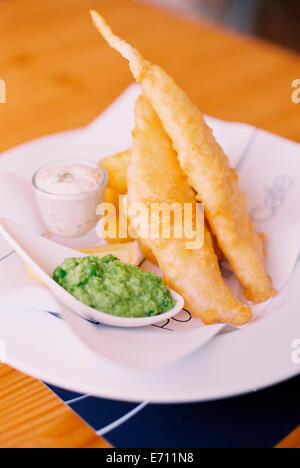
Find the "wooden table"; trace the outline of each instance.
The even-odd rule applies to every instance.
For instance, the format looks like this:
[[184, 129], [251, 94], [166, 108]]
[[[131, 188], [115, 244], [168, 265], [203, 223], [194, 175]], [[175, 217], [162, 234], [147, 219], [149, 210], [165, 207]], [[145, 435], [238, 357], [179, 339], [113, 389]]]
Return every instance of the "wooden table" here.
[[[140, 48], [147, 58], [163, 66], [185, 89], [191, 97], [206, 113], [223, 119], [247, 122], [300, 142], [300, 105], [293, 104], [291, 98], [293, 80], [300, 77], [300, 58], [278, 47], [202, 24], [182, 19], [136, 2], [123, 0], [11, 0], [0, 2], [0, 29], [1, 33], [0, 76], [7, 83], [7, 104], [0, 104], [0, 151], [40, 136], [87, 124], [109, 105], [132, 81], [127, 64], [105, 44], [91, 24], [88, 11], [90, 7], [99, 9], [119, 34]], [[101, 447], [106, 445], [42, 384], [3, 365], [0, 369], [0, 447]], [[300, 433], [292, 436], [293, 446], [300, 445]]]

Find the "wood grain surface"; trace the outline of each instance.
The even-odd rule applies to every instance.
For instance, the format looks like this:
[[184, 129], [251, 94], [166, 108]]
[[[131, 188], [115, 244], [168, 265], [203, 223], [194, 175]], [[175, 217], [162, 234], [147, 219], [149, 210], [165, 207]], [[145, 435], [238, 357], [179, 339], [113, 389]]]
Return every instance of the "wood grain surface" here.
[[277, 448], [285, 449], [289, 449], [293, 448], [296, 449], [296, 448], [300, 449], [300, 425], [295, 431], [286, 438], [279, 444], [278, 444]]
[[[7, 104], [0, 104], [0, 151], [40, 136], [88, 124], [114, 100], [132, 81], [127, 64], [105, 44], [92, 25], [89, 16], [89, 8], [98, 8], [118, 33], [139, 48], [147, 58], [163, 66], [177, 81], [204, 112], [223, 119], [247, 122], [300, 142], [300, 105], [291, 103], [292, 81], [300, 77], [300, 57], [277, 47], [200, 23], [192, 22], [133, 1], [119, 0], [0, 0], [0, 78], [7, 82]], [[0, 447], [101, 447], [106, 445], [42, 384], [3, 365], [0, 369]], [[300, 438], [299, 431], [290, 440], [299, 445]]]
[[0, 448], [65, 448], [102, 448], [110, 446], [104, 440], [96, 436], [93, 430], [88, 426], [56, 397], [51, 391], [40, 382], [1, 364], [0, 369]]

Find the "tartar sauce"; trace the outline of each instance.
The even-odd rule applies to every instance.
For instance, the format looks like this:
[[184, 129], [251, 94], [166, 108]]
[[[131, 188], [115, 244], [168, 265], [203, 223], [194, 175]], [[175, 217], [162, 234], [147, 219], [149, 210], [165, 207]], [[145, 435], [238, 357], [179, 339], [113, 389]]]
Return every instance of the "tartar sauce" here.
[[78, 237], [84, 235], [94, 228], [99, 220], [97, 213], [97, 208], [99, 204], [105, 200], [105, 195], [107, 178], [107, 174], [104, 168], [93, 162], [77, 160], [75, 161], [60, 161], [51, 163], [43, 167], [37, 171], [33, 178], [33, 184], [39, 208], [44, 221], [50, 232], [63, 237]]
[[48, 166], [41, 169], [36, 175], [35, 181], [37, 188], [51, 194], [60, 195], [72, 195], [87, 192], [93, 189], [103, 181], [103, 173], [100, 169], [81, 164], [74, 164], [54, 167], [56, 166], [50, 167]]

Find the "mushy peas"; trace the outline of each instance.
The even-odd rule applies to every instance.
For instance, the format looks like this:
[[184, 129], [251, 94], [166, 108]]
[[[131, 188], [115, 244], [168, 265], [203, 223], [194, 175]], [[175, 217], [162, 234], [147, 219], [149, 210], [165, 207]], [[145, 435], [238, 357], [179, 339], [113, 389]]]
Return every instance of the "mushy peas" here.
[[173, 308], [176, 302], [171, 296], [169, 289], [165, 286], [161, 278], [152, 272], [144, 271], [136, 266], [125, 264], [111, 254], [102, 258], [91, 256], [76, 258], [67, 258], [53, 273], [54, 280], [81, 302], [104, 313], [122, 317], [134, 318], [155, 316], [166, 312]]

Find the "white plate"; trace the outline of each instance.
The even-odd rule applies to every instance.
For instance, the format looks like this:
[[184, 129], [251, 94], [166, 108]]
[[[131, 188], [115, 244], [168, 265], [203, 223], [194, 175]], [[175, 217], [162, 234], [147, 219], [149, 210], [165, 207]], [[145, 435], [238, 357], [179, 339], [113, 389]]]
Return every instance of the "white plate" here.
[[[201, 401], [228, 397], [263, 388], [300, 374], [300, 364], [293, 363], [293, 343], [300, 338], [299, 288], [300, 272], [299, 264], [292, 276], [272, 305], [277, 305], [277, 311], [271, 314], [265, 313], [263, 318], [259, 319], [243, 330], [217, 336], [206, 346], [183, 361], [163, 369], [141, 373], [119, 367], [101, 358], [79, 341], [63, 321], [44, 312], [12, 305], [0, 304], [0, 338], [6, 345], [6, 359], [8, 364], [26, 373], [52, 384], [75, 391], [113, 399], [136, 401], [148, 400], [154, 402], [184, 402]], [[18, 175], [28, 177], [42, 164], [55, 157], [84, 157], [97, 160], [101, 156], [128, 148], [130, 141], [130, 131], [133, 124], [132, 119], [120, 115], [123, 125], [119, 129], [119, 136], [112, 135], [112, 146], [103, 148], [101, 152], [84, 145], [87, 149], [85, 154], [78, 154], [81, 146], [77, 144], [78, 131], [67, 132], [40, 139], [21, 146], [5, 153], [0, 159], [0, 175], [12, 171]], [[9, 270], [19, 276], [23, 274], [23, 264], [17, 256], [13, 254], [0, 261], [0, 277], [8, 290], [14, 286], [7, 281]], [[243, 139], [246, 143], [253, 132], [251, 127], [225, 123], [216, 130], [221, 135], [225, 128], [232, 134], [238, 131], [243, 132]], [[231, 151], [238, 158], [245, 148], [235, 146]], [[9, 247], [0, 244], [0, 258], [10, 251]], [[24, 282], [24, 286], [32, 287], [29, 279]], [[65, 154], [65, 147], [72, 148]], [[93, 131], [93, 124], [89, 130]]]

